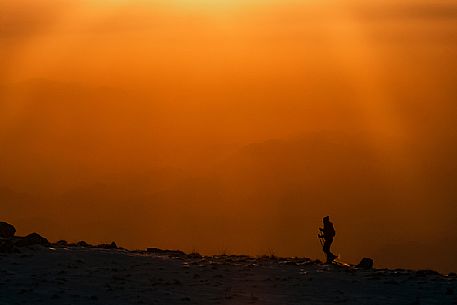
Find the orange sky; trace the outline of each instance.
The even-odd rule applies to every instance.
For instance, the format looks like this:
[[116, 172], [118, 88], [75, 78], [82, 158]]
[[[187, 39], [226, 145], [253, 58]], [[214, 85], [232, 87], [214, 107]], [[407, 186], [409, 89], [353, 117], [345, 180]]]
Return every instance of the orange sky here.
[[0, 0], [0, 196], [1, 218], [14, 223], [22, 234], [35, 229], [51, 238], [84, 239], [94, 242], [116, 239], [121, 245], [132, 247], [158, 246], [211, 253], [229, 252], [236, 253], [321, 256], [315, 232], [324, 213], [333, 216], [337, 232], [335, 251], [353, 262], [364, 256], [374, 256], [380, 265], [455, 270], [456, 242], [457, 120], [457, 6], [451, 1], [214, 1], [204, 0], [108, 1]]

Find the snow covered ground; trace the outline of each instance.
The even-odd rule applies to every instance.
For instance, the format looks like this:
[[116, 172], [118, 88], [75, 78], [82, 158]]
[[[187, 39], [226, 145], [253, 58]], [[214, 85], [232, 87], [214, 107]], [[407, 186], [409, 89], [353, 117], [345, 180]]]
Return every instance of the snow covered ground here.
[[308, 260], [256, 258], [240, 256], [227, 256], [209, 257], [187, 256], [171, 257], [167, 255], [151, 254], [137, 251], [73, 248], [41, 248], [29, 250], [16, 254], [0, 254], [0, 305], [69, 304], [160, 304], [166, 305], [181, 304], [336, 304], [393, 304], [397, 305], [428, 304], [457, 304], [457, 279], [454, 275], [446, 276], [426, 271], [390, 270], [357, 270], [319, 264]]

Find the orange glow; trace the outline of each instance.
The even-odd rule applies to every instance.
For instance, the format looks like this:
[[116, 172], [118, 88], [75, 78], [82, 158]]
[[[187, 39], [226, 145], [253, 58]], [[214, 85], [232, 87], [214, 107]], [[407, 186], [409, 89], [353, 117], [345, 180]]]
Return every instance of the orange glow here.
[[334, 247], [347, 260], [357, 260], [363, 256], [375, 256], [380, 265], [455, 270], [456, 242], [457, 120], [457, 5], [450, 1], [350, 1], [218, 1], [196, 0], [114, 1], [0, 0], [0, 207], [2, 214], [22, 232], [38, 230], [52, 239], [85, 239], [92, 242], [115, 240], [125, 247], [155, 246], [213, 253], [226, 252], [322, 257], [316, 231], [323, 215], [331, 215], [337, 231]]

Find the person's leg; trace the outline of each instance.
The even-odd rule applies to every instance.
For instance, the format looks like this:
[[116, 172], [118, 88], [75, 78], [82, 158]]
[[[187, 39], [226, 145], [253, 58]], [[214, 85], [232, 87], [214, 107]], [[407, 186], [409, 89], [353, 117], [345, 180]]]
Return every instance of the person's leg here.
[[327, 259], [327, 263], [331, 263], [332, 259], [331, 257], [332, 257], [330, 250], [331, 243], [330, 241], [326, 239], [324, 242], [323, 249], [323, 251], [326, 255]]
[[326, 254], [327, 258], [327, 263], [331, 263], [335, 258], [334, 254], [330, 251], [331, 245], [333, 243], [333, 239], [326, 239], [324, 243], [324, 253]]
[[324, 240], [323, 248], [323, 252], [326, 254], [328, 254], [330, 251], [330, 247], [331, 243], [329, 243], [329, 240]]

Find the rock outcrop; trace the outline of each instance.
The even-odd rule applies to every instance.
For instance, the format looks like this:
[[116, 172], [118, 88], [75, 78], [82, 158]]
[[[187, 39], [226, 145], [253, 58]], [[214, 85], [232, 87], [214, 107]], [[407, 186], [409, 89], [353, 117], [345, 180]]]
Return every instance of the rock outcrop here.
[[55, 245], [59, 247], [66, 247], [68, 246], [68, 242], [65, 240], [60, 240], [56, 242]]
[[96, 246], [96, 248], [109, 249], [118, 249], [118, 248], [117, 244], [113, 241], [112, 243], [108, 244], [100, 244]]
[[374, 265], [374, 263], [373, 259], [369, 258], [363, 258], [360, 262], [356, 267], [363, 269], [372, 269]]
[[79, 247], [87, 248], [91, 248], [94, 247], [90, 244], [84, 241], [80, 241], [76, 243], [76, 246]]
[[24, 247], [37, 245], [46, 246], [46, 247], [51, 245], [50, 244], [48, 240], [37, 233], [32, 233], [24, 237], [20, 238], [16, 240], [15, 245], [18, 247]]
[[157, 248], [147, 248], [147, 253], [159, 255], [163, 255], [176, 256], [180, 257], [186, 255], [183, 251], [177, 250], [165, 250]]
[[15, 236], [16, 230], [14, 226], [8, 223], [4, 222], [0, 222], [0, 237], [3, 238], [11, 238]]

